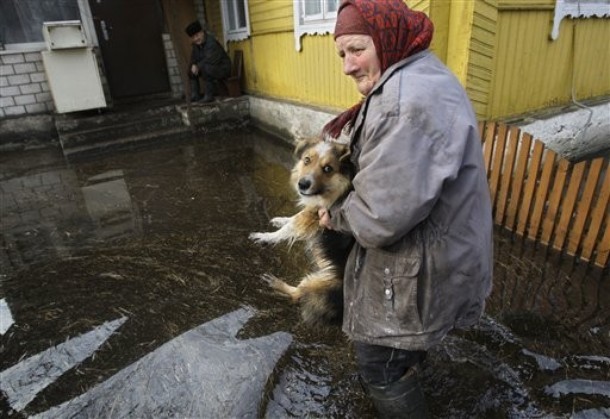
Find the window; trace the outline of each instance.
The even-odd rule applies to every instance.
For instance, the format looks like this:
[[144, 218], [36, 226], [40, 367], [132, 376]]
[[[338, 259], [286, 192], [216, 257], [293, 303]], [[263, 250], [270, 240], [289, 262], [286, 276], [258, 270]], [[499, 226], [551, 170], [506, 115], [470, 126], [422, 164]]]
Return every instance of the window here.
[[224, 35], [225, 44], [229, 41], [237, 41], [245, 39], [250, 35], [250, 26], [248, 12], [248, 0], [221, 0]]
[[301, 37], [304, 35], [325, 34], [333, 31], [340, 0], [294, 0], [294, 9], [295, 47], [297, 51], [301, 51]]
[[0, 43], [4, 45], [8, 49], [20, 49], [26, 47], [35, 47], [44, 45], [44, 40], [42, 32], [43, 22], [50, 21], [77, 20], [82, 19], [77, 0], [57, 0], [53, 1], [45, 0], [0, 0]]

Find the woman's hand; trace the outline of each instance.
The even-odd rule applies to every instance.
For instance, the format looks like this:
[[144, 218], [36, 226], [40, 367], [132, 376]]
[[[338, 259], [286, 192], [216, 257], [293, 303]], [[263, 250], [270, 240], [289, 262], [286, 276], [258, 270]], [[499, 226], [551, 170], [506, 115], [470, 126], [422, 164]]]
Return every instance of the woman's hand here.
[[191, 73], [194, 75], [198, 75], [199, 71], [199, 69], [197, 65], [196, 64], [192, 64], [191, 69]]
[[326, 208], [322, 208], [318, 209], [319, 222], [319, 226], [330, 230], [334, 230], [331, 224], [330, 214]]

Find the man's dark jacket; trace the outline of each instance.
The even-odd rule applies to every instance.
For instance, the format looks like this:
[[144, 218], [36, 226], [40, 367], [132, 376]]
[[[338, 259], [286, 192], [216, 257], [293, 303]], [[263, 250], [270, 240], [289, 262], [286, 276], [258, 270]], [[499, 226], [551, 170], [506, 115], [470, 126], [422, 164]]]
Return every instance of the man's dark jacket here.
[[228, 78], [231, 74], [231, 62], [229, 57], [218, 41], [210, 33], [206, 33], [205, 41], [200, 45], [193, 45], [191, 55], [191, 65], [196, 64], [199, 68], [201, 74], [205, 77], [209, 77], [220, 80]]

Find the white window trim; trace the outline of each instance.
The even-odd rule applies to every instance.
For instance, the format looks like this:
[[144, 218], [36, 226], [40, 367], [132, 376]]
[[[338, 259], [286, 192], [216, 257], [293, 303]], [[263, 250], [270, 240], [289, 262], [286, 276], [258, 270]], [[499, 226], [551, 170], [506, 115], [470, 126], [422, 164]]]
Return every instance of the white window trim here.
[[336, 12], [330, 13], [326, 19], [316, 19], [311, 17], [307, 18], [304, 17], [304, 2], [301, 0], [293, 0], [294, 29], [295, 45], [296, 51], [301, 51], [302, 47], [301, 42], [301, 37], [305, 35], [321, 35], [333, 33], [336, 19]]
[[[92, 18], [90, 7], [87, 0], [77, 0], [81, 19], [86, 38], [90, 45], [97, 46], [99, 45]], [[5, 44], [4, 47], [6, 51], [17, 52], [40, 51], [47, 50], [46, 42], [42, 41], [40, 42]]]
[[248, 0], [244, 0], [245, 16], [246, 22], [246, 26], [237, 30], [229, 30], [230, 25], [229, 22], [229, 14], [227, 8], [227, 0], [220, 1], [221, 4], [221, 11], [223, 23], [223, 33], [225, 48], [229, 41], [241, 41], [247, 39], [251, 34], [250, 30], [249, 9]]
[[565, 17], [569, 16], [573, 18], [606, 17], [610, 17], [610, 0], [557, 0], [554, 14], [553, 27], [551, 33], [551, 39], [556, 40], [559, 35], [559, 31], [561, 20]]

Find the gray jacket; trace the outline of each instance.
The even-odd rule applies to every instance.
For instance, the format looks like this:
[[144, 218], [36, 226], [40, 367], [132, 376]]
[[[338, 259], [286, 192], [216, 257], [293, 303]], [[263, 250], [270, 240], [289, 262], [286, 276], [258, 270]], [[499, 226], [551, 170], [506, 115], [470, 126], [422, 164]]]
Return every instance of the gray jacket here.
[[353, 181], [354, 189], [343, 202], [331, 208], [331, 221], [335, 229], [354, 236], [357, 242], [348, 259], [344, 280], [345, 304], [343, 330], [352, 340], [412, 350], [426, 349], [442, 340], [453, 327], [468, 327], [478, 320], [484, 309], [484, 300], [490, 294], [492, 277], [492, 223], [490, 199], [476, 119], [466, 93], [452, 73], [430, 51], [424, 51], [397, 63], [387, 70], [367, 97], [355, 124], [351, 140], [352, 156], [357, 172]]

